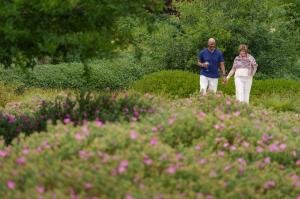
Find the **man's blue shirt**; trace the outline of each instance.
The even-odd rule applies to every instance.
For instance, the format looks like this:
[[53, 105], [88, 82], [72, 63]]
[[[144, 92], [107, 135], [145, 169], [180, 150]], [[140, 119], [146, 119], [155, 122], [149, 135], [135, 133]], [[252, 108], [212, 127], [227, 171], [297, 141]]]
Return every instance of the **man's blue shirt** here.
[[212, 78], [219, 78], [219, 74], [218, 69], [221, 62], [224, 62], [224, 59], [221, 51], [217, 49], [216, 49], [212, 52], [211, 52], [206, 48], [200, 52], [198, 56], [198, 61], [199, 59], [201, 63], [208, 62], [209, 62], [208, 69], [201, 67], [200, 72], [201, 75]]

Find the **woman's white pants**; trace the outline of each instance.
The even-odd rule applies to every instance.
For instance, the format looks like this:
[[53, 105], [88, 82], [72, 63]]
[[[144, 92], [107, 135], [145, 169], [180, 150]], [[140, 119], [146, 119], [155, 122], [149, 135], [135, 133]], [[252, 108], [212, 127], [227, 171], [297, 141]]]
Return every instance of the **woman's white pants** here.
[[236, 99], [241, 102], [245, 102], [245, 103], [249, 104], [249, 100], [250, 94], [252, 83], [252, 77], [235, 77], [235, 81], [236, 95]]

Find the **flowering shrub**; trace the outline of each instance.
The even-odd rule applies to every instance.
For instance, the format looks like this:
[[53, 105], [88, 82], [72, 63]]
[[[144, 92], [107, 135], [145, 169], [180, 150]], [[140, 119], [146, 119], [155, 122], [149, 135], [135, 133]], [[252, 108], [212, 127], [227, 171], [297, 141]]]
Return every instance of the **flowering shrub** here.
[[259, 108], [253, 108], [237, 103], [232, 99], [218, 95], [214, 96], [192, 98], [173, 101], [163, 101], [161, 106], [157, 108], [155, 113], [136, 121], [115, 123], [107, 123], [99, 125], [98, 121], [90, 121], [80, 126], [75, 126], [70, 123], [66, 124], [49, 125], [49, 133], [41, 134], [33, 134], [27, 138], [22, 135], [9, 146], [0, 146], [0, 198], [120, 198], [124, 199], [135, 198], [200, 198], [204, 199], [215, 198], [229, 199], [234, 198], [264, 198], [268, 199], [281, 198], [300, 199], [300, 153], [299, 149], [300, 141], [300, 129], [299, 118], [289, 114], [272, 112]]
[[130, 121], [131, 120], [139, 120], [139, 118], [148, 112], [152, 112], [154, 111], [150, 106], [150, 101], [140, 99], [140, 96], [135, 94], [130, 95], [120, 96], [109, 94], [93, 95], [89, 93], [82, 93], [76, 97], [69, 96], [65, 97], [56, 97], [55, 102], [47, 101], [43, 101], [37, 105], [37, 111], [31, 114], [13, 115], [0, 113], [0, 134], [8, 145], [9, 143], [22, 132], [29, 135], [35, 131], [47, 131], [47, 121], [50, 120], [54, 124], [56, 124], [58, 120], [65, 124], [70, 123], [74, 125], [81, 125], [87, 121], [96, 121], [100, 125], [105, 122], [108, 121], [112, 122], [122, 120]]

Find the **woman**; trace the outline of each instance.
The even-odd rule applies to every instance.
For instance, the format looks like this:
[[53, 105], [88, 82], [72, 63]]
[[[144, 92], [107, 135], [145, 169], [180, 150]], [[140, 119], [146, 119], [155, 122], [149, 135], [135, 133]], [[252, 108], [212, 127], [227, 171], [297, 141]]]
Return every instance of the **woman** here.
[[248, 53], [248, 48], [245, 44], [241, 44], [239, 47], [239, 56], [236, 57], [234, 61], [233, 66], [233, 67], [226, 78], [227, 82], [234, 73], [235, 80], [236, 94], [236, 99], [239, 101], [249, 104], [249, 99], [252, 82], [253, 77], [256, 72], [258, 66], [254, 58], [254, 57], [249, 54]]

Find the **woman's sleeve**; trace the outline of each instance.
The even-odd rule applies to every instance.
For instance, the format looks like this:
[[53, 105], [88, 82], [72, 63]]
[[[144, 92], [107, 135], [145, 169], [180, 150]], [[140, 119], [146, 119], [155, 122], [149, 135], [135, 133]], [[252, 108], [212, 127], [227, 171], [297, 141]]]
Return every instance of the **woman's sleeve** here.
[[255, 72], [256, 73], [258, 65], [256, 62], [255, 58], [253, 57], [251, 57], [251, 61], [252, 71], [251, 76], [254, 76]]
[[236, 69], [236, 66], [238, 61], [236, 60], [238, 60], [237, 57], [235, 57], [232, 68]]

